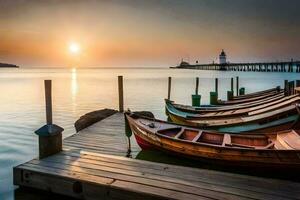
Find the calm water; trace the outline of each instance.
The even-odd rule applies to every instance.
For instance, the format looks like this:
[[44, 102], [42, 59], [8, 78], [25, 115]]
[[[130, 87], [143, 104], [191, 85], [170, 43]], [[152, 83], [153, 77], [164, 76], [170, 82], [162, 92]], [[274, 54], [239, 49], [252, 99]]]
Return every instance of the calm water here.
[[[219, 96], [226, 100], [226, 92], [230, 87], [230, 77], [240, 76], [240, 86], [246, 88], [246, 93], [270, 88], [279, 85], [283, 86], [283, 79], [295, 80], [299, 78], [299, 74], [293, 73], [265, 73], [204, 71], [161, 69], [0, 69], [0, 89], [1, 93], [0, 100], [0, 200], [14, 199], [14, 187], [12, 183], [12, 167], [29, 160], [37, 156], [37, 138], [34, 134], [35, 130], [45, 123], [43, 79], [53, 79], [53, 88], [54, 122], [64, 128], [64, 138], [75, 133], [73, 123], [82, 115], [91, 111], [103, 108], [112, 108], [117, 109], [117, 75], [124, 75], [125, 108], [129, 108], [132, 110], [147, 110], [151, 111], [159, 118], [165, 119], [164, 110], [164, 99], [167, 94], [167, 76], [173, 76], [171, 98], [180, 103], [191, 104], [191, 99], [190, 95], [194, 92], [195, 86], [195, 76], [200, 77], [200, 86], [199, 90], [202, 97], [202, 104], [208, 104], [209, 98], [209, 92], [214, 90], [214, 78], [219, 77]], [[140, 151], [139, 147], [135, 144], [133, 144], [134, 156]], [[120, 151], [120, 155], [123, 155], [126, 149]]]

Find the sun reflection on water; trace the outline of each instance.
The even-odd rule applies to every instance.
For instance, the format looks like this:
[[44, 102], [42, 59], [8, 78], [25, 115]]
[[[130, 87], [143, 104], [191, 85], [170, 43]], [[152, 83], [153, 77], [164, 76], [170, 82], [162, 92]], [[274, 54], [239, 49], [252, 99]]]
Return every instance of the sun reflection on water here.
[[76, 68], [72, 68], [71, 73], [71, 88], [70, 86], [71, 92], [72, 103], [73, 107], [73, 111], [75, 111], [76, 99], [78, 89], [77, 78], [77, 70]]

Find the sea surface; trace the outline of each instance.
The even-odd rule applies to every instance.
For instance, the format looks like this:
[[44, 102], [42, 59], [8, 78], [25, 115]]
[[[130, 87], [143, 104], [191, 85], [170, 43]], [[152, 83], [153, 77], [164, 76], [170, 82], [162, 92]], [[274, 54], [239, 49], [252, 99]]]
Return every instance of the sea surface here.
[[[209, 92], [214, 90], [214, 78], [219, 78], [219, 98], [226, 99], [227, 90], [230, 90], [230, 78], [239, 76], [240, 87], [245, 87], [248, 93], [283, 85], [285, 79], [292, 80], [300, 79], [298, 73], [244, 72], [205, 71], [177, 69], [155, 68], [121, 69], [117, 68], [111, 69], [78, 69], [74, 68], [62, 69], [35, 69], [31, 68], [23, 69], [0, 69], [0, 200], [14, 200], [14, 188], [12, 178], [12, 167], [38, 156], [37, 137], [33, 132], [45, 123], [44, 88], [43, 81], [50, 78], [53, 82], [53, 114], [54, 122], [64, 128], [63, 137], [69, 136], [75, 133], [74, 122], [82, 115], [88, 112], [104, 108], [118, 109], [117, 76], [124, 75], [124, 87], [125, 109], [129, 108], [133, 111], [138, 110], [147, 110], [153, 112], [157, 118], [166, 119], [164, 112], [164, 99], [167, 95], [168, 76], [172, 77], [171, 99], [184, 104], [191, 104], [191, 94], [195, 92], [195, 77], [200, 77], [199, 92], [202, 97], [201, 104], [209, 104]], [[134, 151], [133, 158], [141, 151], [137, 145], [133, 145]], [[126, 149], [119, 153], [123, 155]], [[160, 160], [158, 155], [155, 160]]]

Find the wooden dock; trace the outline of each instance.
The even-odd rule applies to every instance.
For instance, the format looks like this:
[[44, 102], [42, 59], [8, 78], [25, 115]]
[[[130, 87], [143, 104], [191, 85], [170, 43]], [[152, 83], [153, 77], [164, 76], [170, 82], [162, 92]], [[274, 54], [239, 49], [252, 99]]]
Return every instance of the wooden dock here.
[[[186, 200], [201, 199], [260, 199], [264, 200], [268, 199], [272, 200], [277, 199], [300, 199], [300, 183], [273, 179], [268, 179], [209, 170], [192, 168], [151, 162], [127, 158], [123, 156], [108, 155], [102, 153], [118, 151], [121, 148], [127, 147], [124, 131], [124, 117], [122, 113], [117, 113], [105, 119], [64, 140], [63, 151], [43, 159], [35, 159], [14, 168], [14, 184], [39, 189], [80, 199], [114, 199], [118, 200], [123, 199], [141, 199], [145, 200], [162, 199], [182, 199]], [[118, 146], [110, 146], [112, 140], [117, 140]], [[119, 134], [124, 134], [124, 140], [120, 140]]]

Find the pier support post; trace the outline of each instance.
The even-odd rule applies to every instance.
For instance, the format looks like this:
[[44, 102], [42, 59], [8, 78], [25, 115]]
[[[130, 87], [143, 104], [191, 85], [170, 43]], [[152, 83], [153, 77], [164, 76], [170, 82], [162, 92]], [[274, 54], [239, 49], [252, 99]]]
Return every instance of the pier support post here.
[[239, 78], [237, 75], [236, 80], [236, 96], [239, 96]]
[[41, 159], [57, 153], [61, 151], [62, 151], [62, 133], [64, 129], [52, 123], [52, 96], [51, 91], [52, 87], [51, 80], [46, 80], [44, 81], [45, 87], [45, 92], [46, 114], [46, 118], [47, 124], [42, 127], [36, 131], [35, 132], [39, 137], [39, 158]]
[[124, 112], [124, 103], [123, 88], [123, 76], [118, 76], [118, 86], [119, 102], [119, 112]]
[[171, 91], [171, 87], [172, 77], [168, 77], [168, 100], [170, 100]]

